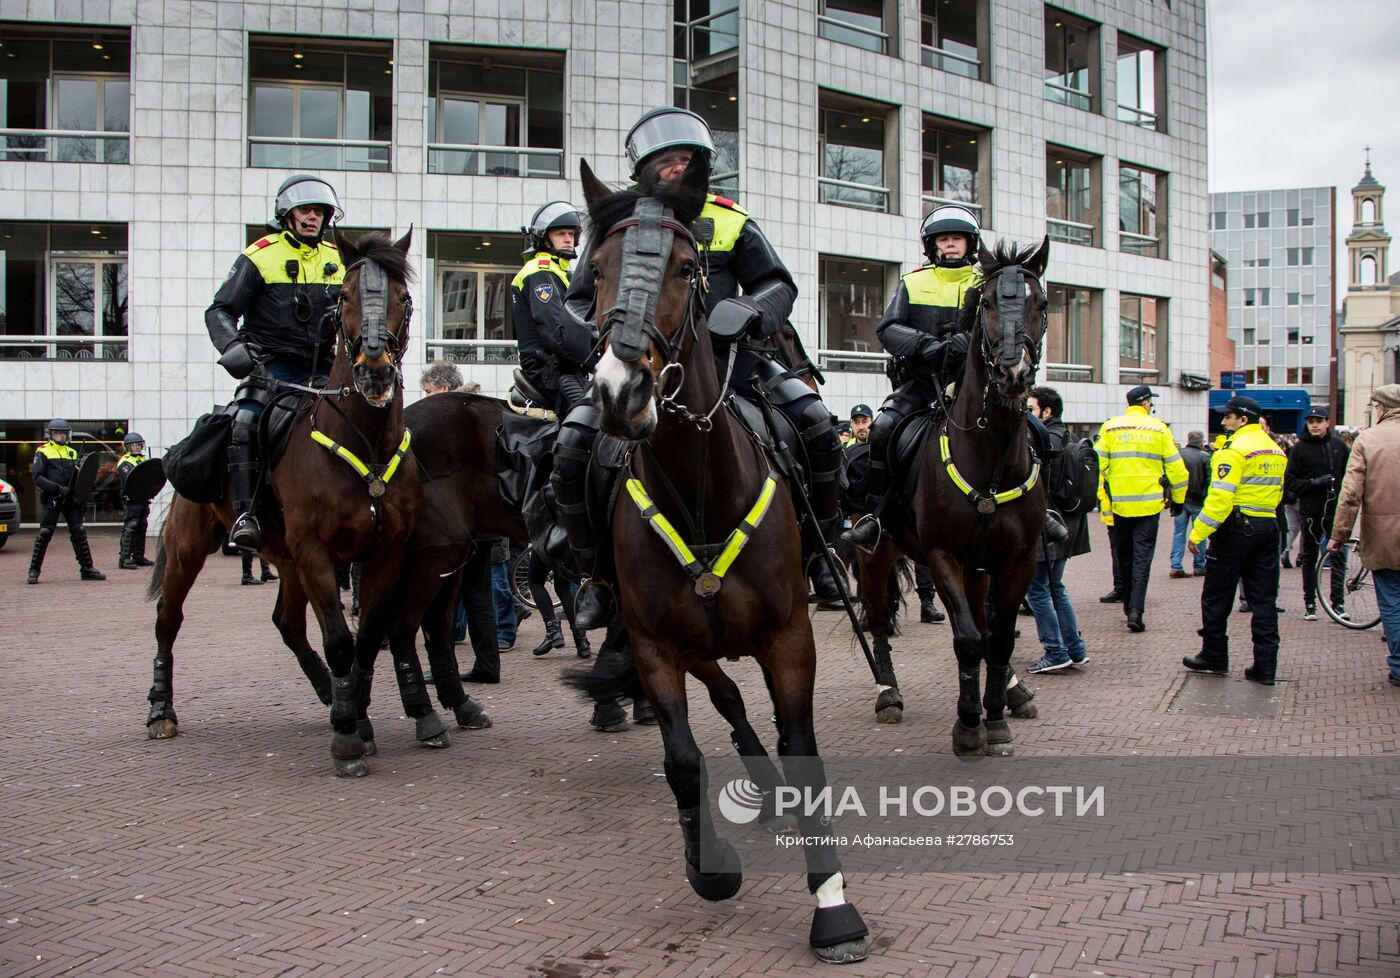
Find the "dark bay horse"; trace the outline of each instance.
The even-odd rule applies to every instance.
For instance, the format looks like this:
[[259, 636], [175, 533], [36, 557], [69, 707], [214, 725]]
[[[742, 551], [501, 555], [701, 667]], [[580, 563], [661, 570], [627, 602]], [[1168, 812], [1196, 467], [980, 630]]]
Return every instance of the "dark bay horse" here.
[[[580, 171], [590, 211], [590, 266], [579, 273], [595, 276], [598, 319], [607, 336], [592, 388], [604, 432], [633, 444], [626, 487], [618, 495], [611, 522], [622, 616], [628, 631], [641, 684], [661, 723], [667, 780], [676, 798], [688, 881], [698, 895], [716, 901], [736, 895], [743, 879], [737, 852], [715, 832], [707, 796], [705, 760], [688, 724], [687, 673], [705, 684], [712, 703], [733, 729], [733, 740], [760, 792], [774, 792], [779, 776], [746, 716], [738, 686], [720, 669], [720, 658], [750, 655], [760, 663], [777, 711], [784, 768], [793, 786], [817, 792], [826, 786], [813, 728], [813, 691], [816, 657], [807, 604], [798, 516], [786, 486], [726, 405], [705, 321], [704, 280], [699, 247], [689, 228], [703, 206], [709, 171], [698, 152], [677, 188], [661, 188], [655, 197], [610, 192], [584, 163]], [[865, 957], [867, 928], [847, 899], [838, 858], [830, 844], [806, 846], [809, 888], [818, 898], [810, 941], [819, 959], [842, 964]], [[804, 836], [824, 837], [817, 817], [801, 819]]]
[[[1047, 299], [1041, 281], [1048, 260], [1049, 238], [1036, 249], [999, 244], [994, 254], [981, 247], [979, 257], [985, 278], [962, 380], [945, 420], [931, 433], [909, 512], [891, 514], [881, 545], [868, 555], [857, 551], [863, 581], [886, 581], [901, 551], [915, 561], [927, 562], [952, 624], [959, 679], [958, 717], [952, 733], [956, 755], [1012, 754], [1012, 734], [1003, 714], [1008, 703], [1030, 699], [1016, 684], [1008, 691], [1017, 611], [1030, 585], [1047, 506], [1045, 485], [1027, 450], [1026, 395], [1035, 378], [1046, 324]], [[874, 585], [863, 592], [884, 680], [895, 686], [889, 655], [895, 608], [888, 590]], [[877, 709], [903, 712], [896, 688], [882, 691]], [[979, 667], [985, 661], [986, 695], [980, 692]]]
[[[262, 555], [278, 568], [281, 578], [273, 620], [322, 700], [331, 704], [332, 752], [337, 774], [356, 777], [366, 773], [366, 742], [374, 742], [366, 713], [372, 664], [393, 617], [392, 599], [400, 575], [404, 546], [418, 518], [421, 492], [419, 471], [405, 431], [400, 361], [407, 344], [412, 301], [406, 288], [413, 275], [407, 257], [411, 232], [395, 243], [384, 233], [370, 232], [353, 243], [336, 236], [347, 269], [333, 318], [338, 337], [328, 387], [292, 422], [286, 450], [273, 472], [270, 483], [282, 516], [264, 520]], [[151, 739], [171, 738], [177, 732], [173, 690], [173, 647], [183, 619], [183, 604], [208, 554], [217, 549], [234, 516], [231, 495], [218, 504], [198, 504], [176, 495], [164, 526], [148, 597], [158, 597], [156, 626], [157, 652], [147, 725]], [[341, 607], [335, 572], [337, 564], [362, 563], [359, 635], [351, 635]], [[329, 673], [306, 639], [306, 604], [311, 604], [321, 628]]]

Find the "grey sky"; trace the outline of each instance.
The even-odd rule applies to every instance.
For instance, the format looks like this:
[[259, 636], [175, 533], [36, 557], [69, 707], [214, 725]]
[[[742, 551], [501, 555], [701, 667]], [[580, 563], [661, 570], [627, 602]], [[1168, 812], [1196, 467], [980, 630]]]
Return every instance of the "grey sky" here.
[[1339, 238], [1351, 230], [1350, 189], [1363, 175], [1365, 146], [1370, 145], [1373, 175], [1387, 188], [1387, 231], [1400, 231], [1400, 134], [1396, 105], [1400, 100], [1400, 2], [1380, 0], [1207, 0], [1209, 57], [1209, 188], [1212, 192], [1334, 185], [1338, 188]]

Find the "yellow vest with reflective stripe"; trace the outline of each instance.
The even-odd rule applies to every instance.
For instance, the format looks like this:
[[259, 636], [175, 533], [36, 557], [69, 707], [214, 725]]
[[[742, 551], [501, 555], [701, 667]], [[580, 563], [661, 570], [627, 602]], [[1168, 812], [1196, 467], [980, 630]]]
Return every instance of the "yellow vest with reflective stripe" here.
[[929, 306], [950, 307], [957, 311], [961, 310], [966, 292], [973, 287], [982, 285], [981, 271], [974, 266], [951, 269], [928, 265], [902, 276], [910, 306]]
[[[1112, 515], [1125, 517], [1152, 516], [1165, 508], [1168, 488], [1171, 501], [1178, 504], [1184, 502], [1189, 475], [1167, 425], [1139, 405], [1132, 405], [1123, 416], [1110, 419], [1102, 425], [1094, 447], [1100, 458], [1100, 490], [1108, 494]], [[1164, 475], [1168, 483], [1167, 490], [1163, 485]]]
[[42, 455], [47, 459], [60, 460], [75, 460], [77, 456], [76, 450], [68, 445], [54, 442], [46, 442], [37, 449], [37, 454]]
[[[714, 220], [714, 228], [709, 250], [713, 252], [723, 252], [732, 251], [749, 216], [748, 212], [732, 201], [709, 194], [699, 217]], [[723, 205], [715, 203], [718, 198], [726, 201]]]
[[1274, 517], [1282, 498], [1287, 456], [1258, 423], [1241, 426], [1211, 458], [1212, 480], [1200, 514], [1193, 523], [1190, 540], [1198, 544], [1209, 536], [1236, 510], [1250, 517]]
[[522, 292], [525, 279], [541, 271], [549, 271], [558, 277], [567, 291], [569, 285], [568, 262], [546, 251], [541, 251], [536, 253], [534, 257], [527, 261], [517, 273], [512, 282], [512, 288]]

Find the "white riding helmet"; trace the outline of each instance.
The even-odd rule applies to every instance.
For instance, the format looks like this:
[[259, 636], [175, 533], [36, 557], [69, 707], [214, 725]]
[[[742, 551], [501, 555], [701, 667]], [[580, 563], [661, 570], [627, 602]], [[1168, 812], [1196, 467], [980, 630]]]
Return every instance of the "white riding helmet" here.
[[625, 142], [626, 153], [632, 168], [632, 177], [636, 178], [641, 163], [656, 152], [673, 147], [686, 146], [704, 150], [712, 165], [716, 154], [710, 127], [700, 115], [687, 109], [675, 107], [664, 107], [649, 111], [640, 118], [628, 132]]
[[[941, 267], [952, 268], [964, 267], [976, 263], [980, 237], [980, 227], [976, 216], [970, 209], [957, 205], [943, 205], [936, 208], [924, 219], [920, 232], [925, 254], [930, 262]], [[939, 257], [934, 241], [938, 236], [950, 233], [964, 234], [968, 241], [968, 248], [964, 258], [954, 259]]]
[[565, 259], [574, 259], [577, 253], [572, 249], [565, 251], [557, 251], [549, 244], [549, 232], [560, 228], [571, 228], [581, 235], [582, 223], [578, 210], [569, 202], [560, 200], [545, 204], [536, 211], [527, 227], [521, 229], [528, 241], [528, 247], [524, 254], [525, 258], [539, 251], [547, 251]]
[[338, 222], [343, 216], [335, 190], [325, 180], [306, 174], [297, 174], [284, 181], [278, 190], [274, 203], [275, 223], [280, 226], [286, 214], [296, 207], [318, 205], [328, 209], [329, 213], [325, 222], [326, 228]]

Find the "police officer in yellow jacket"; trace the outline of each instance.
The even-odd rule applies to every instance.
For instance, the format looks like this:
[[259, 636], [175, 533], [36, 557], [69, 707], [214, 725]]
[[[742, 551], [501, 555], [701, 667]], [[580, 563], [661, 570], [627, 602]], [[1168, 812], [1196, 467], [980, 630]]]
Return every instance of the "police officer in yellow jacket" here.
[[237, 258], [204, 317], [211, 340], [222, 355], [217, 362], [241, 383], [235, 395], [237, 406], [228, 456], [236, 516], [228, 542], [243, 550], [257, 550], [261, 531], [250, 508], [259, 476], [256, 423], [274, 393], [277, 380], [306, 384], [329, 373], [335, 335], [325, 316], [334, 304], [344, 273], [338, 249], [323, 238], [342, 214], [334, 188], [317, 177], [299, 173], [281, 183], [274, 202], [274, 233], [257, 240]]
[[522, 255], [526, 260], [512, 282], [512, 307], [521, 371], [534, 387], [551, 399], [547, 407], [562, 416], [587, 393], [588, 381], [582, 366], [562, 357], [564, 297], [570, 282], [570, 263], [576, 258], [582, 223], [578, 211], [568, 201], [553, 201], [539, 208], [524, 231], [530, 245]]
[[1245, 678], [1266, 685], [1274, 685], [1279, 645], [1277, 597], [1279, 578], [1279, 537], [1276, 515], [1282, 496], [1287, 456], [1260, 426], [1261, 406], [1250, 397], [1236, 396], [1225, 404], [1223, 426], [1232, 434], [1211, 459], [1213, 477], [1201, 511], [1194, 522], [1187, 544], [1193, 555], [1208, 537], [1210, 541], [1202, 599], [1201, 653], [1183, 658], [1183, 664], [1190, 670], [1221, 675], [1228, 673], [1228, 642], [1227, 625], [1237, 588], [1242, 584], [1245, 598], [1251, 607], [1254, 665], [1244, 670]]
[[[827, 543], [832, 542], [837, 524], [841, 447], [832, 416], [817, 394], [775, 362], [772, 349], [764, 342], [782, 328], [790, 315], [797, 295], [796, 283], [757, 222], [734, 201], [710, 193], [696, 225], [710, 229], [704, 259], [708, 290], [705, 298], [708, 327], [720, 376], [725, 376], [730, 353], [735, 357], [728, 384], [737, 395], [755, 401], [756, 387], [763, 386], [772, 405], [792, 421], [803, 442], [810, 467], [811, 501]], [[702, 116], [684, 109], [668, 107], [649, 111], [636, 122], [626, 137], [626, 150], [637, 186], [644, 194], [680, 180], [698, 150], [712, 162], [716, 152], [711, 131]], [[609, 570], [598, 565], [599, 542], [584, 509], [584, 474], [598, 427], [598, 413], [589, 401], [581, 401], [563, 421], [555, 450], [554, 489], [561, 521], [583, 568], [594, 567], [593, 579], [606, 581]], [[584, 367], [596, 338], [593, 282], [590, 276], [574, 276], [565, 302], [569, 349]], [[576, 623], [587, 630], [607, 623], [613, 616], [610, 590], [599, 585], [580, 589]]]
[[128, 477], [137, 466], [147, 461], [144, 438], [136, 432], [128, 432], [123, 439], [125, 452], [118, 460], [116, 467], [123, 501], [123, 524], [120, 542], [118, 568], [123, 569], [137, 569], [154, 564], [144, 555], [150, 505], [148, 501], [135, 502], [127, 497], [126, 488]]
[[1099, 456], [1101, 497], [1107, 496], [1114, 529], [1114, 544], [1128, 629], [1134, 632], [1144, 632], [1145, 600], [1162, 508], [1169, 506], [1173, 516], [1183, 507], [1189, 476], [1167, 424], [1151, 415], [1154, 392], [1144, 384], [1127, 391], [1127, 412], [1103, 422], [1094, 446]]
[[60, 516], [66, 521], [75, 556], [80, 566], [81, 580], [105, 581], [105, 575], [95, 568], [84, 525], [83, 506], [73, 499], [77, 470], [77, 452], [69, 445], [73, 428], [65, 419], [55, 418], [47, 426], [47, 441], [39, 447], [33, 462], [32, 479], [40, 494], [42, 512], [26, 582], [31, 585], [37, 584], [45, 555]]

